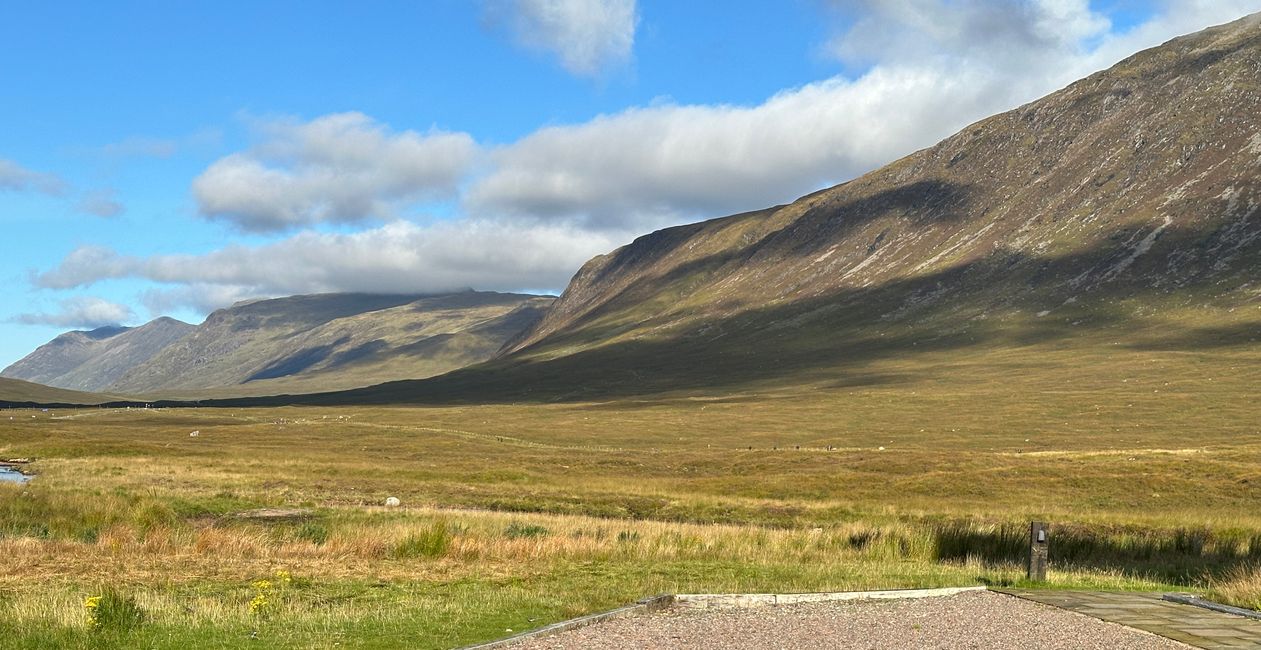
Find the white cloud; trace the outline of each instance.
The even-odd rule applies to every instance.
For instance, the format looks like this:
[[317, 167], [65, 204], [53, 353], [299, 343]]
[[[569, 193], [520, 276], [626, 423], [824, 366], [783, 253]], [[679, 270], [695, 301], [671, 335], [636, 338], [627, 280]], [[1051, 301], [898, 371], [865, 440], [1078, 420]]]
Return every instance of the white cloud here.
[[220, 285], [201, 283], [193, 283], [171, 288], [154, 288], [144, 291], [140, 297], [140, 301], [148, 311], [151, 317], [166, 315], [178, 310], [186, 308], [199, 313], [208, 313], [246, 299], [283, 294], [255, 293], [249, 287]]
[[564, 68], [575, 75], [594, 76], [610, 67], [627, 61], [631, 55], [638, 21], [635, 0], [487, 0], [486, 9], [492, 20], [506, 24], [518, 42], [529, 48], [554, 53]]
[[109, 278], [140, 278], [178, 287], [149, 293], [144, 299], [152, 309], [186, 305], [205, 310], [222, 306], [246, 297], [341, 291], [385, 293], [441, 292], [469, 288], [504, 290], [561, 287], [584, 261], [615, 246], [623, 235], [609, 236], [558, 226], [524, 227], [512, 224], [476, 221], [421, 226], [400, 221], [355, 234], [334, 234], [305, 231], [287, 239], [257, 247], [233, 246], [202, 255], [166, 255], [143, 258], [124, 256], [102, 247], [80, 247], [67, 256], [58, 268], [34, 277], [38, 287], [62, 289], [84, 286]]
[[[75, 194], [70, 183], [57, 174], [32, 171], [10, 160], [0, 159], [0, 191], [25, 192], [33, 192], [57, 198], [70, 198]], [[103, 217], [112, 217], [124, 212], [124, 206], [115, 199], [114, 191], [109, 188], [82, 193], [74, 205], [75, 210]]]
[[60, 177], [54, 174], [37, 172], [25, 168], [10, 160], [0, 159], [0, 191], [26, 192], [31, 191], [53, 196], [62, 196], [68, 191], [68, 184]]
[[76, 206], [79, 211], [98, 216], [108, 218], [118, 216], [124, 212], [125, 206], [117, 200], [115, 191], [111, 189], [103, 189], [87, 192], [82, 196]]
[[275, 231], [322, 222], [348, 223], [395, 216], [397, 206], [410, 201], [451, 196], [475, 160], [478, 148], [469, 135], [433, 130], [423, 134], [414, 131], [392, 132], [362, 113], [330, 114], [305, 123], [289, 119], [264, 121], [258, 125], [264, 140], [257, 148], [218, 160], [193, 181], [193, 193], [201, 213], [207, 217], [226, 220], [249, 231]]
[[965, 69], [944, 75], [942, 70], [904, 67], [876, 69], [854, 82], [839, 77], [782, 93], [757, 106], [668, 105], [633, 109], [578, 125], [546, 128], [492, 153], [493, 171], [473, 184], [464, 199], [469, 211], [581, 223], [587, 227], [642, 230], [786, 202], [809, 191], [841, 181], [950, 134], [990, 107], [989, 95], [977, 93], [978, 85], [999, 93], [992, 79]]
[[1106, 16], [1091, 11], [1087, 0], [840, 0], [832, 3], [856, 19], [851, 27], [828, 44], [827, 50], [845, 62], [875, 62], [880, 65], [909, 64], [917, 65], [928, 61], [979, 66], [1044, 78], [1049, 58], [1082, 53], [1086, 40], [1106, 34], [1112, 26]]
[[50, 325], [65, 328], [94, 328], [109, 325], [117, 325], [134, 319], [134, 314], [129, 307], [95, 297], [80, 296], [61, 301], [59, 311], [51, 313], [42, 312], [21, 314], [12, 319], [16, 322], [24, 324]]

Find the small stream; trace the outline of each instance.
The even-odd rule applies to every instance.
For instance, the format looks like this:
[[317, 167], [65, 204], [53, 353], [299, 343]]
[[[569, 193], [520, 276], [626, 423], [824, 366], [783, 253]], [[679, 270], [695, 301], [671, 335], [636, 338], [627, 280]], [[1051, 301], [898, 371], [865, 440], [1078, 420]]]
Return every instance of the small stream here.
[[29, 481], [34, 477], [22, 473], [12, 467], [0, 465], [0, 481], [5, 482], [24, 483]]

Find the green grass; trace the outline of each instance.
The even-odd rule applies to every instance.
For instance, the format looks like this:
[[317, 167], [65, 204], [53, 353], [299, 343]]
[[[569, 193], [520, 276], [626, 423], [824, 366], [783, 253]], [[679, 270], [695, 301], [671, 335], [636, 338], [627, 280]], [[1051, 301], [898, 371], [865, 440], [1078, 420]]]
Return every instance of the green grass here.
[[[1241, 605], [1261, 604], [1261, 517], [1251, 513], [1261, 491], [1261, 408], [1250, 396], [1259, 379], [1259, 352], [1248, 346], [1178, 350], [1135, 350], [1084, 340], [1077, 346], [994, 347], [971, 355], [948, 349], [870, 362], [861, 374], [899, 379], [841, 384], [819, 376], [794, 386], [585, 402], [402, 407], [29, 411], [0, 413], [0, 456], [35, 456], [36, 481], [0, 490], [0, 631], [16, 647], [252, 646], [301, 647], [445, 647], [489, 639], [663, 592], [803, 591], [986, 584], [1021, 585], [1024, 530], [1032, 518], [1052, 522], [1051, 587], [1201, 591]], [[133, 630], [104, 633], [85, 626], [82, 599], [111, 590], [135, 601], [145, 617]], [[250, 614], [251, 583], [284, 570], [293, 576], [266, 618]], [[305, 509], [306, 519], [256, 520], [235, 514], [267, 506]], [[388, 495], [400, 498], [403, 508], [380, 507]]]

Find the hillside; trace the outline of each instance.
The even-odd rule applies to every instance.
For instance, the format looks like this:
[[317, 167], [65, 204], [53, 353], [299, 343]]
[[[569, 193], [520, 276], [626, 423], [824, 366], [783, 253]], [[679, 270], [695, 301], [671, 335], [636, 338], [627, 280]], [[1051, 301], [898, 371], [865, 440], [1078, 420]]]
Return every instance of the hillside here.
[[1142, 53], [1042, 100], [983, 121], [938, 144], [852, 182], [804, 198], [788, 206], [654, 233], [584, 266], [550, 314], [517, 347], [541, 344], [539, 352], [589, 347], [593, 333], [601, 346], [709, 324], [710, 338], [720, 335], [717, 324], [738, 314], [793, 305], [810, 307], [792, 315], [794, 325], [829, 319], [849, 304], [887, 322], [905, 321], [934, 308], [957, 310], [960, 324], [992, 310], [1044, 313], [1053, 323], [1077, 301], [1148, 294], [1185, 296], [1184, 300], [1218, 299], [1220, 305], [1255, 304], [1261, 179], [1261, 17], [1255, 16]]
[[41, 404], [59, 404], [92, 405], [101, 404], [119, 399], [113, 396], [101, 395], [56, 388], [30, 382], [8, 378], [0, 378], [0, 406], [8, 407]]
[[167, 346], [193, 331], [196, 327], [174, 319], [161, 317], [139, 327], [103, 327], [88, 331], [73, 331], [60, 335], [2, 371], [0, 377], [25, 380], [50, 386], [80, 391], [97, 391], [105, 389], [131, 369], [149, 360]]
[[[1261, 329], [1261, 14], [1154, 47], [1033, 103], [984, 120], [939, 143], [847, 183], [806, 196], [789, 205], [658, 231], [586, 264], [543, 319], [513, 345], [509, 356], [427, 382], [406, 382], [321, 398], [326, 401], [559, 400], [596, 399], [676, 392], [838, 388], [896, 382], [925, 375], [949, 382], [942, 370], [960, 361], [1018, 363], [1061, 384], [1089, 368], [1057, 369], [1055, 363], [1116, 362], [1118, 355], [1166, 352], [1254, 354]], [[1225, 367], [1200, 365], [1195, 373], [1233, 372], [1236, 357]]]
[[427, 377], [491, 358], [506, 342], [532, 326], [552, 299], [548, 297], [480, 292], [466, 292], [435, 296], [347, 294], [322, 294], [246, 302], [213, 313], [195, 331], [119, 377], [109, 388], [114, 393], [192, 396], [260, 394], [283, 392], [306, 392], [363, 386], [394, 379]]

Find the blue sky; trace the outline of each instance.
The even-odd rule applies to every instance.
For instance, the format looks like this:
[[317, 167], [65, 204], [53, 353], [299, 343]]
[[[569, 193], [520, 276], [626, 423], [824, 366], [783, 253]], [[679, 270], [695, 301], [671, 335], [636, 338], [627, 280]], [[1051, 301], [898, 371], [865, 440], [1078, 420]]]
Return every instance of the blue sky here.
[[197, 323], [208, 311], [247, 297], [325, 291], [429, 292], [462, 288], [558, 291], [583, 261], [657, 228], [777, 203], [854, 176], [947, 135], [972, 121], [1029, 100], [1171, 37], [1261, 10], [1261, 0], [797, 0], [719, 5], [700, 1], [568, 0], [432, 0], [424, 3], [238, 2], [11, 3], [0, 11], [0, 179], [0, 217], [5, 251], [0, 270], [9, 298], [0, 305], [0, 367], [65, 330], [117, 322], [137, 324], [164, 313]]

